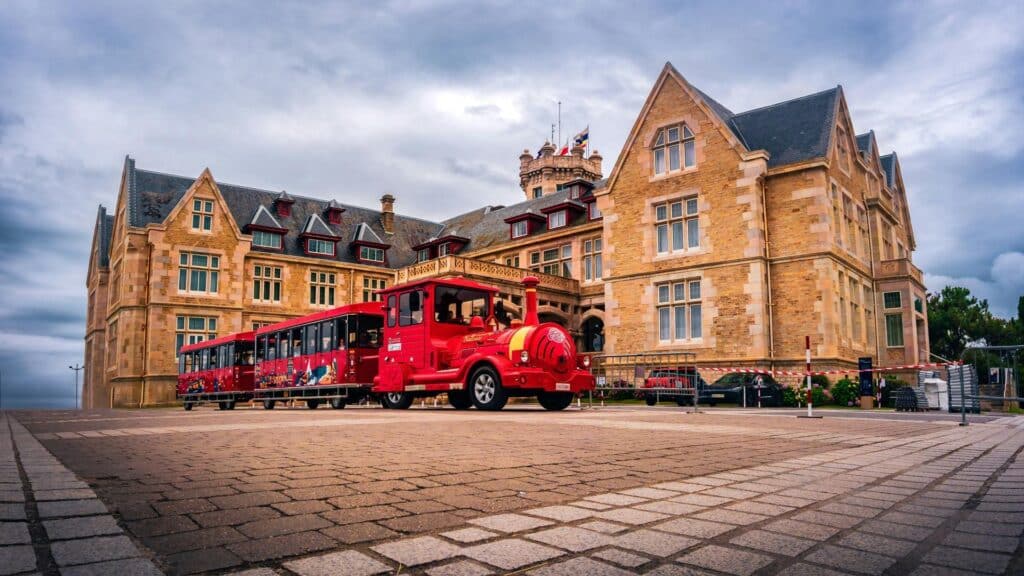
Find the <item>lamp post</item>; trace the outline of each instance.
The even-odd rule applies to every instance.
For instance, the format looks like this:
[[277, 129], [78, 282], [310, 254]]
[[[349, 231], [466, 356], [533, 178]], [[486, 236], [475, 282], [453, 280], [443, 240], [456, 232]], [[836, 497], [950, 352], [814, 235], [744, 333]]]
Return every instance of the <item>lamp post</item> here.
[[74, 386], [75, 394], [75, 409], [78, 410], [78, 373], [86, 367], [84, 365], [80, 365], [76, 362], [75, 366], [68, 366], [69, 369], [73, 370], [75, 375], [74, 378], [75, 382]]

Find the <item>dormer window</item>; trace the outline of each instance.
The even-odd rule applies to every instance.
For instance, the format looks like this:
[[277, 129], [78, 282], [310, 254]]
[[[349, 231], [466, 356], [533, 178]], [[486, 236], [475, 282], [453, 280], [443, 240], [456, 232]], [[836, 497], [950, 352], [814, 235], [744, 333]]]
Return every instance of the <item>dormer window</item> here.
[[192, 229], [207, 232], [212, 230], [213, 200], [194, 199], [193, 206]]
[[335, 256], [335, 242], [317, 238], [307, 238], [306, 243], [306, 250], [307, 254], [328, 256]]
[[424, 262], [430, 260], [430, 248], [424, 248], [417, 251], [417, 262]]
[[684, 124], [661, 129], [658, 133], [653, 147], [654, 163], [654, 171], [657, 176], [694, 167], [696, 163], [695, 158], [695, 140], [693, 132]]
[[566, 210], [560, 210], [548, 214], [548, 229], [554, 229], [566, 226]]
[[451, 252], [450, 248], [451, 244], [446, 242], [439, 245], [438, 248], [438, 256], [441, 257], [449, 255]]
[[255, 247], [266, 248], [278, 250], [282, 249], [282, 234], [260, 230], [254, 230], [252, 233], [253, 239], [251, 244]]
[[587, 204], [588, 210], [588, 218], [591, 220], [601, 219], [602, 215], [601, 211], [599, 210], [595, 201]]
[[528, 221], [524, 220], [520, 220], [511, 224], [511, 234], [513, 239], [524, 237], [528, 235]]
[[359, 259], [362, 261], [377, 263], [384, 263], [384, 250], [380, 248], [365, 246], [360, 246], [359, 251]]

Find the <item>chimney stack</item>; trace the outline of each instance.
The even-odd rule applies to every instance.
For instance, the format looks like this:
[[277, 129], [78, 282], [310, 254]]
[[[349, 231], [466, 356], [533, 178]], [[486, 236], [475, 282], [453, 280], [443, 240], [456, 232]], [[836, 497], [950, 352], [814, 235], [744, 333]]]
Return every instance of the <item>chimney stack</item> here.
[[380, 198], [381, 206], [381, 223], [385, 233], [390, 234], [394, 234], [394, 210], [393, 206], [396, 199], [390, 194], [386, 194]]
[[523, 326], [533, 326], [539, 324], [537, 290], [540, 280], [534, 276], [527, 276], [522, 279], [522, 283], [525, 289], [525, 310], [523, 322]]

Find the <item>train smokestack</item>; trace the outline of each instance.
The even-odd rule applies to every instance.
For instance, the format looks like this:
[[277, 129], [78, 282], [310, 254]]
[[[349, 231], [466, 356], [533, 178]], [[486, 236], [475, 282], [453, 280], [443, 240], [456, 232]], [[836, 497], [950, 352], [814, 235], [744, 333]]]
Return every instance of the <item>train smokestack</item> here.
[[527, 276], [522, 279], [522, 283], [525, 289], [525, 311], [523, 323], [524, 326], [531, 326], [539, 324], [537, 296], [537, 287], [540, 282], [538, 278], [533, 276]]

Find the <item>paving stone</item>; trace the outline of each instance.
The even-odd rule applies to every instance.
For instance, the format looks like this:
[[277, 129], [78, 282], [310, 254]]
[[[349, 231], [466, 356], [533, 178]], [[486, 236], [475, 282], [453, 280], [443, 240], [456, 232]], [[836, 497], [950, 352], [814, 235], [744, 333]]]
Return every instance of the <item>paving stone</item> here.
[[692, 494], [685, 494], [678, 496], [669, 499], [670, 501], [701, 506], [716, 506], [731, 503], [731, 499], [715, 496], [708, 495], [701, 493], [696, 493]]
[[133, 522], [127, 524], [129, 530], [135, 535], [140, 537], [155, 536], [186, 531], [193, 530], [199, 527], [191, 520], [185, 516], [167, 516]]
[[123, 532], [112, 516], [104, 515], [102, 516], [88, 516], [51, 520], [47, 520], [43, 522], [48, 537], [52, 540], [58, 540], [116, 534]]
[[893, 511], [895, 512], [889, 512], [879, 517], [880, 520], [900, 524], [904, 524], [927, 528], [936, 528], [944, 522], [943, 518]]
[[28, 544], [31, 543], [31, 537], [28, 528], [28, 522], [2, 522], [0, 525], [0, 545]]
[[753, 514], [726, 509], [714, 509], [694, 514], [693, 517], [698, 519], [715, 522], [742, 525], [749, 525], [766, 519], [769, 517], [757, 514]]
[[773, 560], [767, 556], [734, 548], [730, 548], [716, 545], [708, 545], [680, 557], [678, 561], [684, 563], [740, 576], [748, 576], [758, 570], [771, 564]]
[[488, 576], [494, 572], [480, 565], [470, 561], [464, 560], [458, 561], [427, 569], [425, 572], [428, 576]]
[[461, 525], [465, 523], [465, 518], [454, 513], [450, 512], [439, 512], [394, 518], [381, 521], [380, 523], [394, 530], [405, 532], [418, 532], [433, 531], [450, 528]]
[[779, 533], [760, 530], [751, 530], [731, 539], [730, 543], [769, 552], [790, 556], [797, 556], [818, 543], [815, 541]]
[[139, 553], [134, 544], [125, 536], [113, 536], [111, 537], [99, 537], [55, 542], [51, 543], [51, 552], [58, 565], [64, 566], [138, 557]]
[[683, 482], [668, 482], [666, 483], [656, 484], [652, 487], [658, 489], [670, 490], [676, 492], [689, 493], [696, 492], [708, 489], [707, 485]]
[[803, 563], [797, 563], [786, 568], [777, 573], [777, 576], [847, 576], [846, 572], [839, 572], [819, 566]]
[[268, 568], [256, 568], [237, 572], [232, 572], [230, 576], [278, 576], [278, 572], [272, 569]]
[[935, 547], [922, 558], [922, 562], [973, 571], [995, 574], [1000, 574], [1005, 571], [1012, 556], [997, 553], [968, 550], [962, 548], [944, 547]]
[[463, 543], [471, 543], [476, 542], [494, 537], [498, 535], [497, 533], [477, 528], [470, 527], [462, 529], [441, 533], [442, 536], [455, 541]]
[[594, 553], [590, 556], [595, 558], [630, 568], [636, 568], [651, 561], [649, 558], [635, 554], [616, 548], [608, 548]]
[[524, 511], [524, 513], [562, 522], [569, 522], [591, 517], [594, 515], [594, 511], [573, 506], [561, 505], [531, 509]]
[[644, 576], [714, 576], [712, 572], [702, 570], [689, 566], [684, 566], [676, 564], [664, 564], [644, 572]]
[[37, 502], [45, 501], [64, 500], [91, 499], [96, 498], [96, 494], [90, 489], [62, 489], [56, 490], [33, 491], [33, 495]]
[[934, 529], [894, 523], [878, 520], [868, 520], [856, 528], [860, 531], [869, 532], [882, 535], [899, 535], [900, 538], [914, 541], [915, 542], [922, 542], [930, 536]]
[[370, 541], [382, 540], [400, 536], [400, 533], [375, 523], [369, 522], [364, 523], [350, 524], [341, 526], [337, 526], [320, 530], [320, 532], [339, 542], [346, 544], [352, 544]]
[[577, 507], [585, 508], [593, 510], [607, 510], [613, 507], [613, 506], [587, 500], [582, 500], [580, 501], [572, 502], [571, 505]]
[[788, 519], [773, 521], [759, 528], [768, 531], [806, 538], [818, 541], [824, 541], [830, 538], [840, 531], [836, 528]]
[[734, 500], [745, 499], [760, 496], [760, 492], [741, 490], [729, 487], [717, 487], [701, 493], [701, 494], [709, 496], [715, 496]]
[[19, 545], [0, 548], [0, 553], [3, 557], [3, 561], [0, 564], [0, 575], [10, 575], [33, 570], [37, 567], [35, 552], [31, 545]]
[[707, 509], [705, 507], [689, 504], [667, 501], [652, 501], [634, 506], [636, 509], [667, 514], [675, 516], [687, 514]]
[[237, 508], [247, 508], [261, 506], [288, 501], [291, 499], [278, 492], [272, 491], [266, 491], [262, 492], [255, 492], [222, 496], [210, 497], [209, 501], [217, 507], [223, 510]]
[[859, 531], [854, 531], [840, 538], [836, 543], [843, 546], [880, 554], [896, 558], [901, 558], [909, 554], [917, 546], [915, 542], [899, 539], [890, 534], [885, 536]]
[[24, 503], [2, 503], [0, 506], [0, 520], [4, 521], [17, 520], [26, 520]]
[[672, 520], [653, 526], [654, 529], [681, 535], [702, 538], [711, 538], [737, 528], [735, 525], [726, 524], [689, 518], [681, 518]]
[[688, 537], [650, 530], [642, 529], [625, 533], [615, 537], [614, 542], [615, 546], [629, 550], [636, 551], [658, 557], [669, 557], [685, 549], [699, 544], [700, 540]]
[[20, 503], [24, 502], [24, 495], [23, 491], [19, 489], [20, 490], [4, 490], [0, 491], [0, 502], [15, 503]]
[[633, 574], [617, 567], [585, 557], [578, 557], [567, 561], [549, 564], [526, 573], [532, 576], [575, 576], [583, 574], [597, 576], [629, 576]]
[[812, 510], [796, 513], [791, 519], [801, 522], [805, 522], [842, 529], [846, 529], [851, 528], [862, 522], [862, 518]]
[[461, 548], [432, 536], [421, 536], [423, 537], [410, 538], [373, 546], [374, 551], [393, 560], [405, 566], [414, 566], [451, 558], [459, 554]]
[[596, 518], [633, 525], [641, 525], [670, 518], [670, 515], [661, 513], [634, 509], [632, 508], [618, 508], [595, 513]]
[[818, 511], [831, 513], [859, 518], [871, 518], [876, 516], [880, 513], [880, 509], [864, 506], [859, 506], [836, 502], [831, 502], [818, 507]]
[[556, 549], [519, 539], [513, 538], [478, 545], [464, 549], [463, 554], [468, 557], [505, 570], [514, 570], [538, 562], [549, 560], [563, 555], [564, 553]]
[[342, 573], [348, 576], [370, 576], [393, 571], [390, 567], [366, 555], [356, 551], [348, 550], [283, 563], [283, 567], [301, 576], [334, 576]]
[[[171, 554], [165, 557], [166, 561], [171, 567], [170, 574], [191, 574], [199, 572], [220, 571], [243, 564], [241, 559], [237, 556], [224, 548], [216, 547], [204, 547], [204, 548]], [[236, 572], [231, 576], [239, 576]]]
[[121, 576], [160, 576], [164, 574], [151, 561], [141, 558], [126, 559], [110, 561], [84, 565], [66, 567], [61, 569], [61, 576], [108, 576], [112, 575]]
[[44, 502], [37, 502], [37, 508], [40, 518], [46, 518], [65, 517], [104, 514], [108, 513], [106, 506], [98, 499], [93, 499], [89, 500], [75, 500]]
[[601, 495], [589, 496], [584, 500], [612, 506], [627, 506], [644, 502], [648, 500], [648, 498], [633, 496], [622, 494], [599, 494]]
[[612, 541], [610, 537], [599, 532], [590, 531], [582, 528], [570, 526], [559, 526], [559, 527], [543, 530], [526, 535], [525, 538], [574, 552], [580, 552], [607, 545]]
[[793, 507], [779, 505], [753, 501], [742, 501], [727, 506], [726, 509], [753, 514], [758, 514], [764, 516], [778, 516], [793, 511]]
[[286, 516], [278, 518], [259, 520], [237, 526], [238, 531], [252, 538], [263, 538], [320, 529], [333, 526], [332, 522], [313, 514]]
[[602, 533], [605, 534], [615, 534], [629, 529], [629, 526], [622, 525], [604, 521], [602, 520], [596, 520], [580, 524], [579, 527], [584, 529]]
[[826, 545], [807, 555], [803, 560], [843, 570], [867, 574], [880, 574], [896, 561], [892, 558], [859, 550], [853, 550], [836, 546]]
[[159, 553], [166, 554], [172, 554], [194, 549], [209, 548], [246, 541], [247, 537], [231, 527], [224, 526], [204, 529], [143, 539], [146, 546]]
[[663, 499], [679, 495], [676, 491], [661, 489], [650, 487], [642, 487], [644, 488], [639, 488], [621, 491], [619, 494], [641, 498], [654, 499]]
[[485, 528], [501, 532], [510, 533], [519, 532], [552, 525], [552, 522], [518, 514], [500, 514], [502, 515], [489, 516], [470, 520], [470, 523]]
[[311, 531], [237, 543], [227, 546], [229, 550], [244, 560], [251, 562], [257, 562], [277, 558], [304, 554], [332, 548], [336, 545], [334, 540], [319, 532]]

